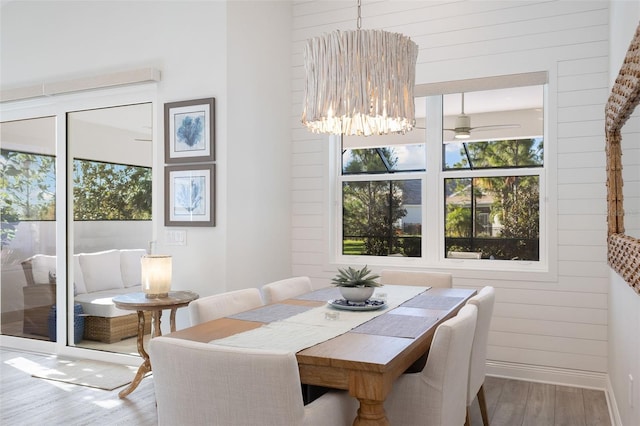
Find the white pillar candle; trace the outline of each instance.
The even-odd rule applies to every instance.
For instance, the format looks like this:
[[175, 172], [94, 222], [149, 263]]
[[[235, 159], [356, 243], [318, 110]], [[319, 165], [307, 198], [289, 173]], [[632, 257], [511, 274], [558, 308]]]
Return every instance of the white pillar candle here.
[[172, 266], [172, 257], [167, 255], [146, 255], [141, 258], [141, 277], [142, 289], [148, 298], [163, 297], [167, 297], [169, 291], [171, 286]]

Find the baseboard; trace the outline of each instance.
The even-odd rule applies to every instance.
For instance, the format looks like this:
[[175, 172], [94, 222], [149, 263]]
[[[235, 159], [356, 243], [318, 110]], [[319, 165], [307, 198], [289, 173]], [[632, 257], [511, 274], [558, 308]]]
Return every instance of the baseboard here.
[[494, 361], [487, 361], [487, 375], [498, 377], [567, 386], [601, 390], [605, 392], [610, 418], [612, 426], [623, 426], [621, 421], [612, 387], [608, 374], [602, 373], [558, 368], [514, 363]]
[[594, 389], [607, 391], [608, 374], [604, 373], [590, 372], [550, 367], [495, 361], [487, 361], [487, 375], [499, 377], [515, 379], [552, 384]]
[[610, 379], [607, 375], [607, 387], [605, 393], [609, 410], [612, 426], [623, 426], [622, 422], [618, 408], [615, 396]]

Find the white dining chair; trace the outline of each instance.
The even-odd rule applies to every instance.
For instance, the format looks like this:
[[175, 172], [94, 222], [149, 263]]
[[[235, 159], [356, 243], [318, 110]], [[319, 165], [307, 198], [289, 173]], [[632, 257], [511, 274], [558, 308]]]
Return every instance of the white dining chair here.
[[475, 296], [470, 299], [467, 304], [476, 306], [478, 310], [477, 322], [471, 354], [467, 398], [467, 415], [465, 425], [470, 426], [470, 407], [477, 396], [481, 414], [484, 426], [489, 426], [489, 422], [483, 385], [486, 373], [486, 360], [488, 337], [489, 331], [495, 300], [495, 292], [494, 288], [490, 286], [486, 286]]
[[385, 285], [389, 284], [423, 286], [429, 286], [435, 288], [452, 288], [452, 274], [450, 273], [426, 271], [406, 271], [385, 269], [381, 271], [381, 283]]
[[308, 405], [303, 405], [297, 361], [294, 353], [230, 347], [161, 336], [151, 340], [149, 352], [152, 365], [159, 426], [191, 425], [250, 426], [303, 426], [351, 425], [357, 412], [358, 401], [343, 391], [328, 392]]
[[421, 372], [401, 375], [396, 381], [385, 402], [385, 410], [391, 425], [415, 426], [421, 425], [430, 426], [456, 426], [463, 425], [465, 421], [469, 364], [478, 309], [473, 305], [465, 305], [456, 316], [444, 322], [436, 329], [425, 367]]
[[269, 283], [262, 286], [262, 293], [265, 304], [274, 303], [313, 291], [309, 276], [298, 276]]
[[188, 307], [191, 325], [194, 325], [231, 315], [259, 307], [264, 305], [259, 288], [248, 288], [239, 290], [203, 297], [191, 302]]

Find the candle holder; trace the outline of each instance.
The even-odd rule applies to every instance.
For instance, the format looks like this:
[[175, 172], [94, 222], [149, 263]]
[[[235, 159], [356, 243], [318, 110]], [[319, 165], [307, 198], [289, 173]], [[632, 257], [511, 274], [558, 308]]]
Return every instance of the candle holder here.
[[171, 287], [172, 267], [172, 257], [167, 255], [146, 255], [141, 257], [141, 281], [142, 289], [147, 298], [163, 298], [167, 297]]

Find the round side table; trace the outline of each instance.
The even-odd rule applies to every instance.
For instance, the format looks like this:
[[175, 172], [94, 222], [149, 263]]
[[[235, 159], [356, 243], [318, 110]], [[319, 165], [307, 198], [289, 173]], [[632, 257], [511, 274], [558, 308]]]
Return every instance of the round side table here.
[[166, 309], [170, 309], [170, 328], [171, 332], [176, 331], [175, 320], [175, 315], [178, 308], [186, 306], [192, 301], [200, 297], [196, 293], [189, 291], [170, 291], [167, 297], [147, 298], [144, 292], [132, 293], [117, 296], [112, 299], [117, 308], [127, 310], [137, 310], [138, 319], [137, 349], [143, 360], [143, 362], [130, 385], [119, 393], [119, 398], [124, 398], [136, 389], [146, 373], [151, 371], [151, 365], [148, 354], [144, 348], [144, 336], [145, 322], [144, 311], [150, 311], [152, 319], [152, 338], [161, 335], [161, 319], [162, 311]]

